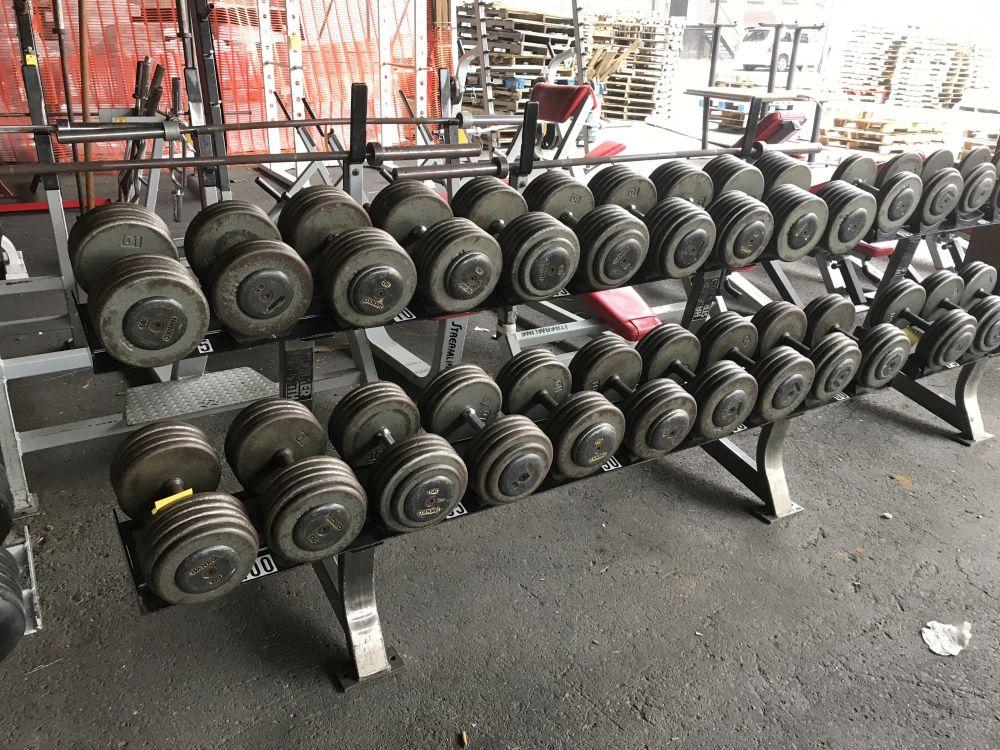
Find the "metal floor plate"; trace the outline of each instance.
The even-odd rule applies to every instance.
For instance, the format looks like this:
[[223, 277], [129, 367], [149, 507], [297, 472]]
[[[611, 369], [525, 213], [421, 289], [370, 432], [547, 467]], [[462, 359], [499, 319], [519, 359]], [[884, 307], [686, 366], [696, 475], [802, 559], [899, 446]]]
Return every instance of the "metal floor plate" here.
[[218, 372], [206, 373], [196, 377], [130, 388], [126, 393], [125, 411], [127, 424], [136, 425], [188, 415], [227, 410], [235, 406], [278, 394], [278, 384], [247, 366]]

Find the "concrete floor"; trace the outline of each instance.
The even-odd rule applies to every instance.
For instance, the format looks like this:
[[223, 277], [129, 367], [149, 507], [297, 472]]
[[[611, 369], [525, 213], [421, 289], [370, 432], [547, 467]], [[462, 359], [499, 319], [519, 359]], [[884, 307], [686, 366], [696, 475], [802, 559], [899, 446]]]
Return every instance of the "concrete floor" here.
[[[0, 744], [3, 748], [450, 748], [466, 730], [472, 748], [1000, 748], [999, 677], [995, 666], [1000, 630], [996, 441], [965, 448], [948, 440], [945, 426], [893, 391], [811, 412], [793, 422], [785, 448], [792, 495], [807, 511], [771, 527], [744, 512], [757, 501], [701, 451], [685, 452], [393, 541], [378, 552], [377, 585], [385, 632], [405, 659], [405, 671], [344, 696], [331, 687], [330, 670], [345, 657], [343, 637], [309, 567], [263, 579], [211, 604], [140, 616], [113, 523], [106, 469], [116, 438], [30, 455], [27, 470], [43, 512], [32, 519], [46, 629], [24, 641], [2, 666]], [[21, 429], [93, 416], [120, 408], [122, 379], [83, 372], [12, 383], [15, 410]], [[935, 656], [921, 642], [920, 627], [930, 620], [973, 623], [972, 646], [955, 658]], [[5, 225], [37, 274], [51, 266], [43, 252], [44, 216]], [[499, 356], [486, 315], [469, 343], [470, 359], [495, 371]], [[991, 368], [981, 392], [987, 425], [997, 427], [1000, 375]], [[45, 347], [61, 335], [57, 332], [2, 342], [4, 356]], [[794, 281], [815, 292], [817, 275], [803, 263], [791, 269]], [[273, 356], [265, 347], [242, 358], [270, 374]], [[198, 421], [220, 445], [228, 417]], [[954, 380], [946, 373], [931, 381], [945, 393]], [[403, 338], [419, 342], [423, 324], [412, 324]], [[335, 399], [324, 396], [316, 405], [324, 420]]]

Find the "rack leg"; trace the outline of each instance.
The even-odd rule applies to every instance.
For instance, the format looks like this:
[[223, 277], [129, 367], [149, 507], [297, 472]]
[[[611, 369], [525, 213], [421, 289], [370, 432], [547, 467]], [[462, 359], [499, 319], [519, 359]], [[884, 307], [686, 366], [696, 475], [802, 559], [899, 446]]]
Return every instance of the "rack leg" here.
[[385, 646], [374, 590], [374, 568], [375, 546], [345, 553], [314, 563], [314, 569], [337, 616], [346, 637], [351, 663], [346, 669], [337, 669], [334, 678], [342, 691], [398, 671], [404, 666], [401, 657], [392, 649]]
[[707, 453], [765, 503], [765, 509], [752, 511], [758, 518], [771, 523], [800, 512], [803, 508], [791, 499], [783, 465], [783, 444], [789, 425], [788, 420], [781, 420], [761, 427], [756, 448], [756, 459], [752, 458], [728, 439], [714, 441], [701, 446]]
[[956, 383], [954, 401], [950, 401], [903, 374], [898, 375], [891, 385], [906, 396], [954, 427], [959, 432], [953, 437], [956, 441], [968, 446], [993, 438], [991, 433], [986, 432], [978, 399], [978, 388], [989, 359], [981, 359], [961, 367]]

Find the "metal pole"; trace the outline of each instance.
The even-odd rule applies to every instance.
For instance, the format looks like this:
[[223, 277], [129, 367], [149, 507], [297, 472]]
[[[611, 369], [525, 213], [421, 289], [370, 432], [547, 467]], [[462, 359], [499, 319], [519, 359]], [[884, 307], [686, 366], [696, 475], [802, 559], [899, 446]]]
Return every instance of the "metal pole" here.
[[[717, 23], [713, 26], [712, 35], [711, 50], [708, 87], [715, 87], [717, 64], [721, 40], [721, 28]], [[702, 134], [701, 145], [703, 149], [708, 148], [709, 117], [711, 104], [711, 96], [705, 96], [703, 102], [703, 111]], [[718, 15], [718, 0], [715, 8]]]
[[[712, 157], [724, 154], [741, 155], [745, 149], [741, 147], [713, 148], [642, 154], [622, 154], [614, 156], [582, 156], [532, 162], [532, 169], [552, 169], [579, 166], [586, 166], [705, 157]], [[508, 172], [521, 174], [519, 162], [507, 164], [495, 157], [491, 162], [453, 165], [434, 165], [396, 169], [392, 172], [394, 179], [434, 180], [449, 177], [468, 177], [486, 175], [504, 177]], [[766, 151], [774, 151], [789, 154], [812, 154], [822, 150], [822, 145], [797, 143], [785, 145], [767, 145], [758, 142], [750, 144], [750, 156], [757, 158]], [[0, 166], [0, 179], [4, 174]]]
[[[82, 119], [85, 124], [91, 121], [90, 65], [90, 44], [86, 10], [87, 6], [86, 0], [78, 0], [79, 43], [81, 76], [81, 95]], [[87, 173], [85, 180], [85, 201], [86, 209], [89, 210], [94, 207], [94, 182], [92, 174]], [[89, 163], [92, 158], [92, 149], [90, 145], [84, 144], [84, 160]]]
[[805, 28], [796, 26], [793, 32], [793, 43], [790, 55], [789, 66], [786, 84], [786, 89], [791, 90], [793, 86], [796, 70], [797, 57], [799, 49], [801, 35]]
[[772, 46], [772, 51], [767, 88], [767, 93], [772, 93], [775, 88], [778, 61], [779, 57], [781, 36], [784, 26], [783, 24], [767, 24], [774, 28], [774, 40]]
[[[66, 32], [65, 15], [63, 0], [53, 0], [53, 30], [57, 37], [57, 43], [59, 51], [61, 72], [63, 80], [63, 89], [68, 122], [72, 123], [74, 119], [74, 113], [69, 75], [69, 69], [64, 36]], [[84, 179], [82, 174], [78, 173], [75, 177], [79, 205], [78, 209], [81, 214], [85, 211], [84, 198]], [[71, 149], [74, 162], [80, 162], [79, 148], [74, 144]]]

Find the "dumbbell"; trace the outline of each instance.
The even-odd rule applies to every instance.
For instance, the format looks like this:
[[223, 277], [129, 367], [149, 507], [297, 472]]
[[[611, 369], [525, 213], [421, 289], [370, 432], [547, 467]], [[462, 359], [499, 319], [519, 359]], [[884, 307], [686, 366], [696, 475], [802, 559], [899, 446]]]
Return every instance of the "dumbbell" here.
[[596, 173], [587, 185], [599, 206], [584, 217], [581, 227], [602, 212], [610, 212], [614, 206], [618, 212], [623, 209], [644, 224], [647, 233], [649, 250], [642, 269], [644, 279], [683, 278], [697, 272], [710, 256], [716, 235], [715, 226], [707, 212], [691, 201], [678, 197], [660, 199], [658, 191], [652, 180], [622, 165], [612, 165]]
[[646, 381], [662, 378], [671, 378], [679, 382], [697, 403], [696, 421], [691, 432], [701, 440], [714, 440], [733, 433], [752, 413], [758, 394], [758, 383], [744, 368], [729, 360], [718, 361], [697, 373], [701, 354], [701, 345], [698, 337], [684, 327], [674, 323], [663, 323], [650, 331], [641, 339], [636, 348], [643, 361], [642, 379]]
[[744, 192], [731, 189], [719, 191], [717, 186], [716, 197], [708, 207], [708, 212], [714, 223], [717, 231], [714, 249], [706, 266], [714, 268], [734, 269], [752, 265], [762, 256], [770, 243], [775, 229], [775, 220], [768, 206], [760, 200]]
[[757, 167], [732, 154], [723, 154], [712, 159], [703, 166], [703, 170], [712, 179], [714, 191], [714, 199], [718, 200], [724, 193], [735, 191], [759, 200], [763, 197], [765, 188], [764, 176]]
[[971, 150], [957, 163], [953, 152], [947, 149], [941, 149], [929, 155], [923, 162], [923, 177], [925, 182], [934, 181], [942, 185], [942, 212], [947, 208], [947, 213], [937, 221], [938, 223], [952, 213], [962, 217], [974, 217], [994, 196], [997, 185], [997, 166], [992, 162], [993, 154], [989, 148], [979, 147]]
[[231, 495], [217, 491], [221, 474], [220, 458], [202, 431], [193, 425], [175, 421], [165, 421], [146, 426], [129, 435], [115, 452], [110, 468], [110, 480], [121, 509], [128, 517], [143, 525], [136, 538], [136, 555], [144, 577], [155, 594], [168, 603], [193, 604], [218, 598], [239, 585], [253, 567], [259, 547], [258, 535], [242, 503]]
[[[643, 221], [616, 204], [597, 206], [591, 188], [577, 181], [561, 170], [546, 171], [527, 185], [522, 194], [530, 210], [547, 214], [572, 228], [579, 242], [580, 254], [578, 269], [568, 286], [575, 291], [604, 290], [625, 284], [639, 271], [646, 259], [650, 244], [650, 233]], [[590, 182], [600, 181], [608, 169], [600, 171]], [[645, 199], [645, 195], [632, 198], [640, 201]]]
[[[719, 361], [730, 360], [745, 369], [757, 383], [757, 396], [751, 414], [762, 421], [771, 422], [789, 415], [811, 394], [826, 397], [825, 384], [820, 378], [828, 377], [827, 369], [831, 369], [830, 356], [824, 351], [819, 353], [815, 360], [783, 340], [784, 329], [789, 328], [785, 320], [774, 320], [768, 328], [758, 332], [756, 323], [734, 312], [724, 312], [705, 321], [697, 332], [701, 354], [699, 366], [704, 369]], [[763, 338], [767, 345], [760, 345]]]
[[921, 283], [926, 293], [926, 298], [921, 315], [932, 323], [949, 310], [966, 310], [976, 321], [976, 333], [969, 350], [974, 356], [984, 356], [1000, 349], [1000, 298], [992, 293], [996, 286], [997, 274], [995, 269], [979, 261], [973, 261], [964, 265], [959, 274], [946, 270], [939, 270], [927, 276]]
[[277, 335], [287, 330], [304, 315], [312, 300], [313, 280], [310, 270], [302, 256], [282, 241], [279, 230], [260, 207], [240, 200], [227, 200], [212, 204], [198, 213], [187, 227], [184, 242], [185, 257], [207, 292], [212, 310], [227, 329], [238, 335], [257, 337]]
[[318, 185], [303, 189], [290, 198], [283, 206], [277, 225], [285, 242], [294, 248], [314, 271], [320, 292], [327, 302], [333, 317], [341, 325], [359, 327], [378, 326], [390, 321], [406, 307], [417, 288], [417, 271], [410, 257], [389, 234], [372, 226], [368, 214], [349, 194], [334, 186]]
[[956, 165], [964, 181], [964, 188], [956, 212], [961, 216], [974, 215], [991, 202], [995, 204], [997, 193], [997, 167], [993, 160], [992, 150], [986, 147], [979, 147], [970, 150]]
[[444, 437], [453, 444], [468, 440], [463, 452], [473, 491], [487, 505], [499, 505], [514, 502], [535, 492], [547, 475], [553, 460], [553, 445], [544, 432], [526, 416], [501, 414], [502, 397], [500, 386], [477, 365], [459, 365], [442, 371], [429, 382], [418, 401], [422, 422], [429, 431]]
[[668, 453], [681, 444], [691, 431], [697, 416], [697, 405], [693, 397], [674, 381], [667, 378], [658, 378], [642, 382], [643, 361], [638, 352], [621, 337], [611, 332], [590, 340], [575, 353], [569, 366], [574, 391], [592, 391], [600, 393], [613, 403], [619, 404], [625, 417], [626, 429], [623, 443], [632, 454], [641, 459], [649, 459]]
[[714, 185], [711, 177], [705, 172], [683, 159], [667, 161], [656, 167], [650, 175], [650, 179], [656, 188], [658, 200], [662, 202], [672, 198], [681, 198], [701, 207], [707, 206], [714, 198]]
[[890, 323], [908, 328], [919, 336], [913, 353], [924, 366], [943, 367], [960, 359], [973, 345], [976, 335], [976, 319], [963, 309], [944, 310], [932, 321], [923, 316], [929, 293], [919, 284], [904, 277], [894, 281], [876, 295], [871, 304], [868, 319], [871, 324]]
[[502, 255], [502, 266], [499, 270], [499, 287], [508, 300], [536, 301], [546, 299], [567, 286], [579, 266], [581, 249], [579, 241], [572, 230], [546, 213], [530, 211], [521, 194], [495, 177], [481, 176], [468, 181], [453, 196], [451, 206], [456, 216], [467, 219], [498, 241]]
[[13, 556], [6, 548], [0, 547], [0, 662], [13, 651], [25, 634], [26, 620], [18, 566]]
[[438, 435], [420, 431], [420, 415], [416, 404], [398, 385], [383, 380], [357, 386], [338, 402], [330, 416], [328, 430], [331, 441], [347, 463], [357, 468], [371, 463], [367, 486], [368, 494], [384, 525], [394, 532], [410, 532], [442, 522], [463, 498], [468, 485], [468, 472], [464, 463], [449, 443]]
[[226, 436], [225, 453], [228, 462], [240, 484], [256, 494], [252, 509], [268, 547], [278, 558], [292, 564], [311, 562], [337, 554], [347, 548], [364, 527], [368, 501], [362, 486], [346, 463], [326, 454], [327, 441], [325, 431], [311, 411], [301, 402], [273, 397], [256, 401], [245, 408], [233, 419]]
[[78, 220], [69, 234], [69, 253], [77, 283], [89, 294], [88, 309], [97, 335], [110, 355], [125, 364], [141, 367], [157, 367], [178, 361], [194, 350], [207, 334], [210, 318], [209, 305], [197, 282], [179, 261], [177, 249], [163, 220], [150, 210], [135, 204], [111, 203], [91, 210]]
[[903, 155], [910, 169], [917, 169], [922, 181], [923, 189], [917, 209], [911, 218], [912, 228], [918, 229], [922, 226], [937, 226], [956, 210], [965, 190], [964, 178], [956, 168], [954, 154], [946, 149], [942, 149], [927, 155], [919, 165], [912, 155]]
[[[935, 202], [935, 195], [933, 191], [925, 201], [923, 195], [924, 186], [920, 176], [922, 166], [918, 155], [910, 153], [895, 156], [879, 168], [873, 158], [859, 154], [852, 155], [843, 160], [834, 171], [831, 181], [843, 181], [865, 192], [875, 200], [875, 218], [872, 225], [879, 235], [891, 235], [903, 227], [913, 215], [930, 211]], [[854, 202], [861, 205], [860, 198]]]
[[422, 182], [402, 180], [391, 184], [377, 193], [369, 208], [373, 223], [387, 232], [409, 252], [417, 270], [417, 288], [432, 305], [444, 312], [462, 312], [476, 307], [491, 294], [499, 282], [503, 263], [501, 247], [497, 240], [467, 219], [454, 216], [451, 207], [432, 189]]
[[625, 432], [625, 418], [621, 411], [599, 393], [588, 391], [573, 393], [570, 370], [552, 352], [538, 347], [524, 350], [506, 362], [495, 378], [503, 393], [503, 412], [521, 414], [533, 420], [545, 419], [544, 431], [553, 446], [552, 472], [554, 476], [569, 479], [585, 477], [598, 471], [619, 449]]
[[[853, 304], [843, 298], [833, 295], [838, 300], [836, 309], [831, 310], [822, 305], [814, 305], [804, 310], [793, 304], [782, 301], [772, 301], [756, 312], [751, 321], [758, 332], [758, 352], [762, 353], [782, 346], [790, 348], [809, 359], [815, 367], [815, 376], [809, 395], [814, 401], [825, 402], [844, 390], [854, 380], [862, 366], [875, 367], [884, 377], [886, 369], [885, 354], [875, 353], [883, 358], [879, 366], [869, 363], [873, 353], [866, 359], [859, 343], [850, 333], [854, 320]], [[842, 302], [851, 306], [849, 321], [841, 318], [847, 311]], [[899, 362], [891, 361], [900, 368], [905, 361], [905, 356]], [[865, 345], [872, 347], [874, 339]]]
[[[910, 340], [903, 331], [889, 323], [878, 324], [867, 328], [856, 328], [856, 311], [854, 305], [849, 299], [837, 294], [827, 294], [814, 298], [807, 303], [802, 311], [806, 322], [805, 335], [799, 339], [808, 347], [815, 348], [833, 334], [841, 334], [856, 344], [862, 356], [853, 380], [856, 384], [868, 389], [877, 389], [887, 386], [902, 369], [910, 355], [912, 346]], [[773, 302], [765, 306], [770, 308], [776, 316], [786, 315], [801, 320], [803, 316], [790, 310], [796, 307], [786, 302]], [[762, 308], [755, 317], [762, 327], [767, 327], [766, 320], [769, 314]]]
[[791, 185], [804, 190], [809, 190], [812, 184], [812, 172], [807, 164], [787, 154], [777, 151], [767, 151], [754, 162], [754, 166], [760, 171], [764, 182], [764, 188], [763, 195], [765, 196], [773, 189], [781, 185]]
[[760, 172], [764, 182], [763, 201], [773, 215], [774, 230], [760, 259], [794, 262], [806, 256], [818, 245], [829, 220], [829, 209], [824, 201], [810, 192], [812, 173], [806, 164], [782, 152], [768, 151], [753, 164]]

